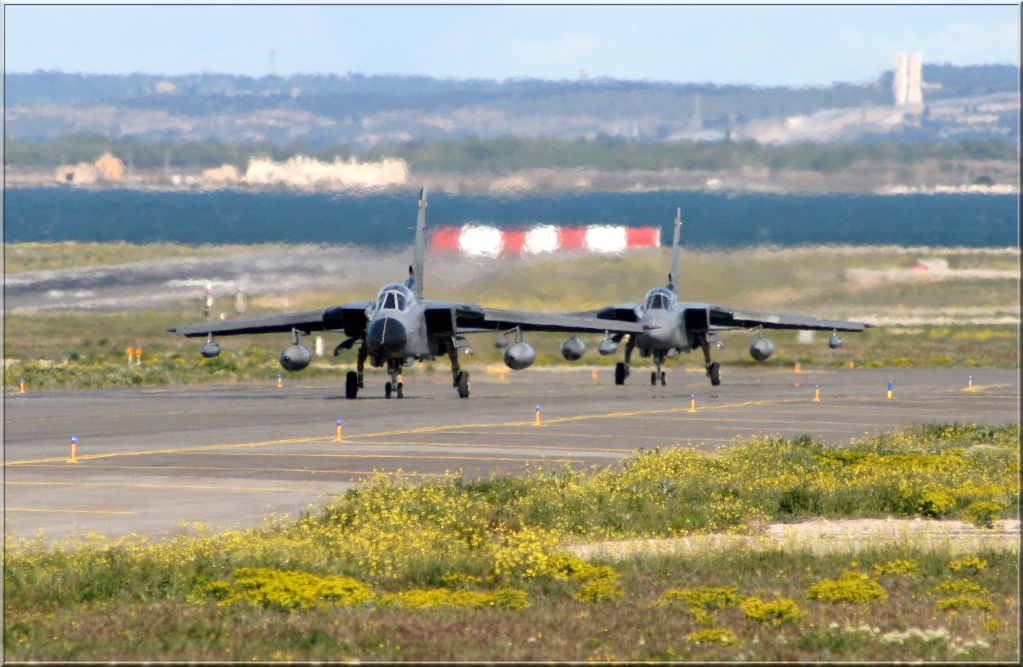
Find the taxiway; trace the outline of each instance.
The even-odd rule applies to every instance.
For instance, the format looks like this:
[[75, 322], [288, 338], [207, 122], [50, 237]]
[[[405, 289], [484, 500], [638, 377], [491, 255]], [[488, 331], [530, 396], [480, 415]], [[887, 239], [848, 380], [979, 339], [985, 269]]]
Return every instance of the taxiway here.
[[[600, 367], [594, 378], [591, 366], [500, 373], [472, 367], [472, 398], [459, 400], [443, 367], [406, 373], [406, 399], [383, 399], [383, 376], [369, 375], [358, 400], [346, 401], [341, 381], [307, 381], [299, 374], [286, 376], [283, 386], [246, 384], [96, 391], [8, 393], [5, 397], [4, 488], [6, 536], [61, 538], [93, 531], [112, 536], [135, 533], [159, 536], [173, 535], [197, 522], [216, 528], [256, 526], [269, 515], [298, 515], [329, 495], [341, 493], [376, 472], [401, 472], [425, 480], [456, 470], [469, 477], [518, 472], [530, 466], [568, 465], [576, 469], [616, 464], [636, 450], [688, 446], [707, 449], [753, 435], [797, 436], [804, 433], [834, 445], [916, 423], [1013, 423], [1019, 421], [1020, 381], [1016, 370], [803, 369], [801, 373], [779, 369], [723, 370], [723, 385], [711, 388], [703, 373], [668, 367], [668, 386], [649, 386], [649, 373], [638, 367], [625, 386], [613, 386], [611, 367]], [[70, 437], [77, 436], [76, 462], [70, 462]], [[341, 442], [337, 441], [337, 419], [343, 419]]]

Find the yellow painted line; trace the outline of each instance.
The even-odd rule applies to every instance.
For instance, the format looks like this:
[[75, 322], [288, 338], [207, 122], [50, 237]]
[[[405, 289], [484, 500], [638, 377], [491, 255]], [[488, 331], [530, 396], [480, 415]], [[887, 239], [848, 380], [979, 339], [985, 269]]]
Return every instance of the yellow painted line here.
[[[532, 418], [525, 421], [504, 422], [489, 424], [455, 424], [371, 433], [355, 434], [347, 436], [355, 439], [434, 432], [449, 431], [464, 428], [489, 428], [522, 426], [526, 425], [533, 426], [535, 422]], [[544, 425], [549, 424], [584, 420], [617, 418], [688, 412], [688, 405], [675, 407], [650, 410], [604, 413], [595, 413], [563, 417], [545, 418], [541, 419]], [[753, 405], [775, 405], [788, 402], [793, 402], [797, 399], [787, 399], [770, 401], [752, 401], [703, 407], [704, 411], [747, 407]]]
[[[131, 451], [121, 451], [96, 454], [77, 454], [77, 459], [81, 461], [124, 456], [142, 456], [162, 454], [171, 454], [190, 453], [228, 449], [263, 447], [277, 445], [328, 441], [332, 439], [328, 436], [321, 437], [289, 439], [243, 443], [207, 445], [166, 449]], [[67, 461], [67, 456], [51, 457], [53, 458], [6, 461], [5, 466], [14, 466]]]
[[116, 511], [112, 510], [108, 511], [100, 510], [76, 510], [54, 509], [42, 509], [16, 508], [6, 507], [5, 512], [28, 512], [51, 513], [61, 513], [98, 515], [106, 515], [110, 514], [121, 515], [133, 515], [134, 511]]
[[77, 414], [18, 419], [16, 421], [20, 423], [49, 422], [55, 422], [71, 420], [99, 419], [106, 420], [117, 420], [125, 417], [186, 415], [191, 414], [221, 414], [225, 412], [235, 412], [247, 410], [263, 411], [265, 406], [243, 405], [219, 409], [201, 409], [157, 411], [122, 413], [111, 415], [105, 414], [99, 415]]
[[264, 492], [306, 492], [306, 489], [262, 487], [249, 487], [214, 485], [215, 486], [193, 485], [159, 484], [100, 483], [84, 482], [20, 482], [6, 481], [5, 484], [9, 486], [45, 486], [104, 487], [142, 488], [147, 489], [187, 489], [220, 490]]
[[[144, 456], [164, 454], [183, 454], [201, 452], [213, 452], [219, 450], [251, 448], [303, 443], [332, 442], [333, 438], [329, 434], [325, 436], [227, 444], [222, 444], [135, 451], [121, 451], [96, 454], [77, 454], [78, 462], [123, 456]], [[533, 420], [487, 424], [454, 424], [360, 434], [348, 434], [348, 440], [368, 439], [390, 436], [451, 431], [466, 428], [486, 428], [534, 426]], [[544, 425], [586, 420], [631, 417], [688, 412], [686, 405], [677, 407], [624, 412], [600, 413], [544, 419]], [[4, 467], [66, 462], [66, 455], [48, 458], [5, 461]], [[704, 407], [704, 411], [738, 408], [754, 405], [775, 405], [788, 401], [750, 401], [741, 403]]]

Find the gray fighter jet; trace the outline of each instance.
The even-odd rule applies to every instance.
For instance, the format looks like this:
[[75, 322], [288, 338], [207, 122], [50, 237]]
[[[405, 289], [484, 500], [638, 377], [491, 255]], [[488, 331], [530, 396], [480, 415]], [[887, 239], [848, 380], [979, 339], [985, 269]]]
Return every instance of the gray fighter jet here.
[[[630, 356], [637, 346], [641, 357], [653, 357], [656, 369], [651, 375], [651, 384], [667, 384], [662, 366], [668, 354], [687, 353], [698, 347], [703, 350], [707, 375], [714, 386], [720, 385], [720, 363], [711, 360], [711, 343], [721, 343], [717, 331], [749, 328], [758, 334], [749, 348], [750, 355], [757, 361], [765, 361], [774, 353], [774, 345], [763, 334], [763, 329], [831, 330], [829, 345], [833, 350], [843, 345], [837, 332], [859, 332], [874, 325], [857, 322], [805, 316], [741, 310], [711, 304], [681, 301], [679, 297], [679, 244], [681, 214], [678, 208], [674, 222], [671, 271], [667, 287], [656, 287], [649, 291], [643, 304], [627, 303], [601, 309], [596, 314], [597, 319], [613, 321], [617, 327], [624, 323], [640, 324], [643, 330], [638, 336], [630, 335], [625, 347], [625, 360], [615, 366], [615, 384], [622, 385], [629, 374]], [[598, 349], [603, 354], [612, 354], [624, 335], [620, 333], [601, 343]]]
[[298, 339], [314, 331], [339, 332], [348, 337], [334, 349], [335, 356], [357, 345], [357, 370], [348, 372], [345, 386], [347, 398], [354, 399], [364, 384], [364, 366], [368, 359], [374, 368], [386, 367], [390, 380], [384, 387], [385, 398], [405, 396], [401, 370], [417, 361], [426, 362], [446, 353], [451, 362], [453, 384], [461, 398], [469, 398], [469, 374], [459, 368], [458, 351], [464, 349], [471, 354], [471, 348], [464, 334], [498, 331], [497, 345], [504, 348], [504, 362], [513, 370], [525, 369], [535, 361], [535, 349], [521, 337], [523, 331], [571, 332], [572, 336], [562, 344], [561, 353], [566, 359], [575, 360], [582, 355], [585, 345], [574, 334], [581, 332], [604, 333], [607, 342], [610, 336], [640, 335], [644, 326], [635, 322], [610, 322], [589, 317], [485, 308], [471, 304], [428, 300], [423, 297], [423, 270], [426, 240], [426, 189], [420, 193], [412, 264], [406, 282], [389, 284], [381, 288], [375, 301], [353, 301], [324, 309], [221, 322], [206, 322], [171, 328], [170, 332], [189, 337], [204, 336], [208, 339], [199, 352], [206, 358], [216, 357], [222, 351], [215, 336], [273, 333], [291, 333], [291, 342], [280, 351], [279, 362], [287, 371], [300, 371], [310, 364], [313, 355]]

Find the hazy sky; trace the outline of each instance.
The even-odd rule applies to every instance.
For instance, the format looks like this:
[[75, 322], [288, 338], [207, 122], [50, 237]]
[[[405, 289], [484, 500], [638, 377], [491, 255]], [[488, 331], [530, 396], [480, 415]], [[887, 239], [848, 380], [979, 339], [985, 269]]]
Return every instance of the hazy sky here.
[[60, 70], [65, 72], [181, 74], [207, 71], [249, 75], [316, 73], [408, 74], [444, 78], [515, 78], [576, 79], [582, 76], [655, 81], [797, 86], [868, 82], [892, 68], [896, 51], [921, 52], [924, 63], [979, 64], [1019, 64], [1020, 5], [702, 6], [495, 6], [249, 5], [237, 6], [59, 5], [5, 5], [4, 10], [5, 72]]

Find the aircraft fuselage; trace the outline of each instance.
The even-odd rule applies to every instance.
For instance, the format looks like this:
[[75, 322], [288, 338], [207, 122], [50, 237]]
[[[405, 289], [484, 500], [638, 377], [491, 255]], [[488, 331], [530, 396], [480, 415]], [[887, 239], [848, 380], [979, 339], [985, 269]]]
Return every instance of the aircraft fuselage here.
[[406, 286], [399, 284], [390, 284], [381, 289], [375, 304], [367, 308], [366, 344], [368, 356], [374, 367], [382, 367], [385, 363], [391, 366], [398, 362], [405, 366], [416, 360], [432, 360], [439, 351], [439, 342], [430, 340], [425, 325], [425, 305], [414, 296]]

